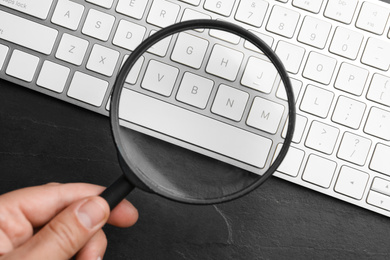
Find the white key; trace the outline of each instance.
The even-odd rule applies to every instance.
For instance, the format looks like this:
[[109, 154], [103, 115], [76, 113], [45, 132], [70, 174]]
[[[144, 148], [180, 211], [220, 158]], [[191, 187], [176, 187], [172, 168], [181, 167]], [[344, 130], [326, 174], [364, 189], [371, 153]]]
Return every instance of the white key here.
[[369, 177], [367, 173], [345, 166], [343, 166], [341, 169], [335, 185], [335, 191], [358, 200], [362, 199]]
[[390, 166], [388, 157], [390, 153], [390, 146], [385, 145], [380, 143], [378, 143], [375, 148], [369, 167], [373, 170], [390, 176]]
[[[302, 139], [303, 135], [304, 132], [308, 121], [306, 117], [296, 114], [295, 128], [294, 131], [293, 135], [292, 142], [296, 143], [300, 143]], [[287, 133], [288, 127], [288, 120], [287, 120], [282, 133], [282, 137], [285, 138]]]
[[141, 87], [143, 88], [165, 96], [170, 96], [177, 78], [179, 71], [177, 68], [168, 65], [154, 60], [151, 60], [149, 63], [142, 82]]
[[[126, 78], [126, 83], [133, 84], [135, 84], [139, 76], [143, 63], [145, 59], [142, 55], [136, 62], [133, 66]], [[123, 58], [122, 65], [126, 61], [129, 56], [130, 55], [125, 55], [124, 60]]]
[[288, 38], [292, 38], [294, 34], [300, 15], [299, 13], [283, 7], [281, 6], [275, 5], [273, 8], [266, 27], [267, 30], [283, 36]]
[[117, 64], [119, 57], [119, 52], [100, 45], [99, 44], [95, 44], [92, 50], [86, 66], [87, 68], [88, 69], [104, 75], [109, 77], [113, 75], [114, 70]]
[[293, 0], [292, 4], [295, 6], [303, 9], [314, 13], [318, 13], [320, 10], [323, 0]]
[[2, 44], [0, 44], [0, 71], [2, 68], [8, 53], [9, 49], [10, 48]]
[[[19, 17], [0, 10], [0, 39], [6, 40], [33, 50], [49, 55], [52, 50], [58, 34], [58, 31], [53, 29], [31, 21]], [[0, 3], [5, 3], [2, 0]], [[39, 37], [43, 35], [46, 37]]]
[[279, 41], [275, 51], [278, 56], [281, 60], [285, 67], [288, 72], [296, 74], [299, 70], [305, 53], [305, 49], [299, 46], [283, 41]]
[[390, 44], [389, 42], [374, 38], [369, 38], [365, 47], [361, 61], [363, 63], [368, 65], [385, 71], [389, 70], [390, 64]]
[[147, 18], [147, 22], [159, 27], [166, 27], [176, 22], [177, 17], [180, 9], [180, 6], [171, 2], [166, 1], [162, 0], [154, 0], [150, 10]]
[[390, 196], [390, 181], [386, 180], [381, 178], [375, 177], [372, 183], [371, 189], [377, 192], [381, 193], [385, 195]]
[[271, 62], [260, 59], [254, 57], [250, 57], [244, 71], [241, 81], [242, 84], [246, 86], [257, 90], [266, 93], [270, 93], [277, 77], [278, 73], [275, 67]]
[[272, 134], [276, 133], [280, 125], [281, 120], [284, 110], [284, 106], [275, 102], [270, 101], [260, 97], [255, 97], [247, 119], [247, 123], [248, 125]]
[[311, 154], [309, 157], [302, 176], [303, 180], [319, 186], [325, 188], [329, 188], [331, 182], [333, 178], [336, 167], [336, 163], [321, 157]]
[[332, 103], [334, 95], [333, 92], [312, 85], [308, 85], [304, 94], [301, 104], [300, 109], [305, 112], [324, 118], [326, 118], [329, 112], [330, 107]]
[[367, 94], [367, 98], [374, 101], [387, 106], [390, 106], [390, 78], [380, 74], [374, 74]]
[[171, 57], [173, 60], [191, 67], [196, 68], [200, 68], [204, 59], [206, 52], [208, 48], [208, 41], [204, 39], [191, 35], [187, 33], [180, 33], [175, 44]]
[[363, 35], [355, 31], [350, 30], [343, 27], [337, 27], [330, 46], [329, 51], [352, 60], [356, 59], [362, 43], [363, 39]]
[[102, 12], [98, 11], [94, 9], [90, 9], [89, 11], [83, 27], [82, 29], [82, 33], [101, 40], [103, 41], [107, 41], [110, 35], [115, 19], [115, 17]]
[[56, 58], [63, 60], [76, 65], [81, 65], [82, 62], [86, 53], [87, 47], [88, 49], [89, 42], [83, 39], [65, 33], [63, 35], [56, 53]]
[[335, 82], [335, 88], [342, 90], [355, 95], [359, 97], [362, 93], [369, 74], [368, 70], [352, 65], [348, 63], [342, 63]]
[[236, 79], [238, 71], [241, 65], [243, 57], [243, 53], [237, 51], [217, 44], [213, 48], [207, 65], [206, 70], [209, 73], [226, 79], [232, 81]]
[[69, 68], [47, 60], [43, 63], [43, 65], [37, 80], [37, 85], [55, 92], [60, 93], [64, 90], [70, 71], [70, 69]]
[[[165, 56], [167, 52], [171, 42], [172, 36], [167, 36], [169, 37], [166, 37], [156, 43], [147, 50], [148, 52], [152, 53], [161, 57]], [[150, 36], [156, 32], [158, 32], [154, 30], [152, 30], [149, 36]]]
[[351, 23], [354, 13], [355, 13], [358, 0], [328, 0], [328, 3], [325, 10], [324, 14], [325, 16], [330, 18], [347, 24]]
[[245, 108], [249, 97], [249, 94], [245, 92], [229, 86], [222, 84], [219, 87], [211, 109], [212, 112], [235, 121], [240, 121], [242, 117]]
[[304, 77], [323, 84], [328, 85], [330, 82], [337, 63], [336, 59], [324, 55], [316, 52], [311, 52], [309, 55], [307, 62], [304, 69], [303, 74]]
[[[295, 102], [296, 102], [299, 96], [302, 86], [302, 82], [298, 80], [291, 78], [290, 77], [290, 81], [292, 86]], [[284, 100], [287, 100], [287, 96], [284, 84], [283, 83], [281, 80], [277, 91], [276, 96]]]
[[196, 6], [200, 4], [200, 0], [181, 0], [179, 1], [185, 2], [192, 5]]
[[[6, 6], [13, 9], [42, 19], [46, 19], [53, 1], [54, 0], [21, 0], [17, 1], [13, 0], [12, 1], [8, 1], [2, 0], [4, 1], [0, 1], [0, 5]], [[1, 18], [2, 14], [0, 14]]]
[[116, 11], [123, 14], [137, 19], [141, 19], [145, 11], [147, 3], [149, 3], [147, 1], [139, 0], [119, 0], [116, 9]]
[[241, 38], [241, 37], [235, 34], [231, 33], [216, 29], [211, 29], [209, 33], [212, 36], [231, 43], [233, 44], [237, 44], [240, 42]]
[[369, 134], [386, 140], [390, 140], [390, 112], [376, 107], [372, 107], [369, 114], [364, 130], [365, 132]]
[[114, 44], [121, 47], [126, 49], [132, 51], [143, 41], [146, 31], [146, 28], [137, 24], [125, 20], [121, 20], [119, 24], [116, 32], [114, 36], [113, 43]]
[[94, 4], [97, 5], [107, 8], [111, 8], [112, 4], [113, 4], [113, 0], [86, 0], [86, 1]]
[[[294, 147], [290, 146], [288, 151], [285, 157], [280, 165], [277, 169], [277, 172], [280, 172], [287, 175], [295, 177], [298, 175], [305, 153], [301, 150]], [[274, 158], [275, 160], [277, 153], [278, 155], [281, 149], [282, 145], [282, 144], [278, 144], [275, 154]]]
[[330, 30], [331, 30], [331, 24], [322, 20], [310, 16], [306, 16], [304, 19], [302, 26], [298, 35], [298, 41], [309, 45], [318, 48], [322, 49], [324, 48], [328, 38]]
[[204, 4], [204, 8], [211, 11], [225, 16], [229, 16], [232, 10], [235, 0], [223, 0], [225, 1], [217, 0], [206, 0]]
[[102, 80], [92, 76], [76, 71], [74, 75], [68, 90], [68, 96], [81, 101], [92, 105], [97, 107], [101, 106], [105, 95], [108, 88], [108, 82]]
[[368, 195], [367, 198], [367, 203], [383, 209], [390, 211], [390, 196], [385, 195], [371, 190]]
[[366, 2], [365, 1], [362, 5], [356, 24], [357, 27], [371, 32], [380, 35], [384, 32], [385, 26], [389, 16], [389, 9], [383, 7], [372, 3]]
[[256, 27], [261, 27], [268, 8], [268, 2], [267, 2], [263, 0], [241, 0], [238, 7], [235, 17], [236, 20], [249, 24]]
[[198, 108], [203, 109], [205, 108], [209, 99], [212, 90], [214, 85], [213, 81], [195, 74], [187, 72], [184, 75], [179, 87], [179, 89], [176, 98], [180, 101]]
[[[259, 38], [265, 42], [269, 47], [272, 47], [274, 39], [271, 36], [256, 32], [257, 31], [249, 30], [250, 32], [254, 34]], [[245, 39], [244, 47], [251, 50], [262, 53], [262, 51], [254, 45], [248, 41], [246, 40]]]
[[366, 107], [365, 103], [354, 100], [344, 96], [339, 96], [332, 118], [332, 121], [336, 122], [342, 125], [355, 129], [359, 129]]
[[[130, 121], [165, 134], [169, 136], [174, 136], [178, 139], [183, 141], [215, 152], [260, 168], [264, 167], [273, 141], [263, 137], [210, 118], [144, 95], [124, 88], [121, 97], [120, 118]], [[137, 111], [135, 113], [130, 111]]]
[[317, 121], [313, 121], [308, 134], [305, 144], [306, 146], [316, 150], [330, 155], [333, 151], [339, 134], [339, 129], [323, 123]]
[[342, 159], [355, 164], [363, 166], [365, 164], [371, 145], [371, 140], [348, 132], [345, 132], [338, 151], [337, 156]]
[[207, 15], [208, 14], [203, 13], [187, 8], [186, 10], [185, 8], [183, 15], [181, 19], [181, 21], [185, 21], [199, 19], [211, 19], [211, 16]]
[[12, 54], [6, 70], [6, 74], [17, 78], [27, 82], [31, 82], [34, 76], [39, 62], [39, 58], [35, 56], [18, 50], [14, 50]]
[[59, 0], [54, 11], [51, 21], [56, 24], [72, 30], [76, 30], [78, 27], [82, 16], [84, 11], [84, 6], [68, 0]]

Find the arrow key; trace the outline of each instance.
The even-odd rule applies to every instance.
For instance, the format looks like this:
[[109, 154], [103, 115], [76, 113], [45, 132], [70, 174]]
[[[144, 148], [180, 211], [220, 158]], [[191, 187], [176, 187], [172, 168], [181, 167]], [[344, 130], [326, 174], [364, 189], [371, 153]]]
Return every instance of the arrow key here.
[[382, 194], [375, 191], [371, 190], [368, 195], [367, 199], [367, 203], [383, 209], [390, 211], [390, 197]]
[[362, 199], [364, 191], [366, 187], [369, 176], [367, 173], [345, 166], [343, 166], [340, 171], [335, 187], [335, 191], [337, 192], [358, 200]]

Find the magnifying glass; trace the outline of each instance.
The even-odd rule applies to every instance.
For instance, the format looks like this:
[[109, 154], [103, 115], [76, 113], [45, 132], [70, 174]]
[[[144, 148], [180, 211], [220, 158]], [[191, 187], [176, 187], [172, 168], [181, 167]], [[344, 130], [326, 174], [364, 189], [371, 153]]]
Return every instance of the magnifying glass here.
[[100, 195], [107, 200], [112, 210], [135, 187], [154, 193], [175, 201], [192, 204], [214, 204], [228, 201], [241, 197], [259, 186], [276, 171], [286, 155], [292, 139], [295, 122], [295, 102], [291, 83], [283, 64], [269, 46], [253, 33], [231, 23], [217, 20], [192, 20], [174, 24], [156, 32], [143, 41], [131, 54], [124, 63], [116, 79], [111, 98], [110, 111], [111, 127], [123, 175]]

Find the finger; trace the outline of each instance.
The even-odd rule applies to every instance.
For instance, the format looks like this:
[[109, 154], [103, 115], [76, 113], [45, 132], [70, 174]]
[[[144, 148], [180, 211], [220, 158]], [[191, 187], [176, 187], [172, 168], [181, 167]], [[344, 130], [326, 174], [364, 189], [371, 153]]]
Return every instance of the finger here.
[[102, 259], [106, 250], [107, 244], [107, 239], [102, 229], [100, 229], [87, 243], [77, 254], [76, 260], [87, 260], [94, 259], [92, 260]]
[[24, 244], [7, 255], [12, 259], [69, 259], [79, 251], [94, 235], [104, 225], [108, 218], [109, 214], [109, 207], [106, 201], [102, 198], [98, 196], [94, 196], [89, 198], [83, 199], [72, 204], [55, 217], [34, 236]]
[[14, 248], [12, 243], [6, 234], [1, 230], [0, 231], [0, 256], [13, 250], [13, 248]]
[[119, 227], [129, 227], [135, 224], [138, 219], [139, 216], [138, 211], [129, 201], [125, 200], [122, 201], [122, 202], [115, 207], [112, 211], [108, 221], [109, 224]]

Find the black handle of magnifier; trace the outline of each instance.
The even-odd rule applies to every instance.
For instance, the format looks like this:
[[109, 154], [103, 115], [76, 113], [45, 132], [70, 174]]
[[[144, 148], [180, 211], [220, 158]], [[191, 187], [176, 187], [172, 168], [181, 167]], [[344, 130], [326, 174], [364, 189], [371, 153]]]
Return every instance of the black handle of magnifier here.
[[102, 197], [107, 201], [110, 207], [110, 210], [112, 210], [130, 193], [134, 188], [134, 187], [124, 175], [123, 173], [118, 179], [103, 191], [100, 195]]

